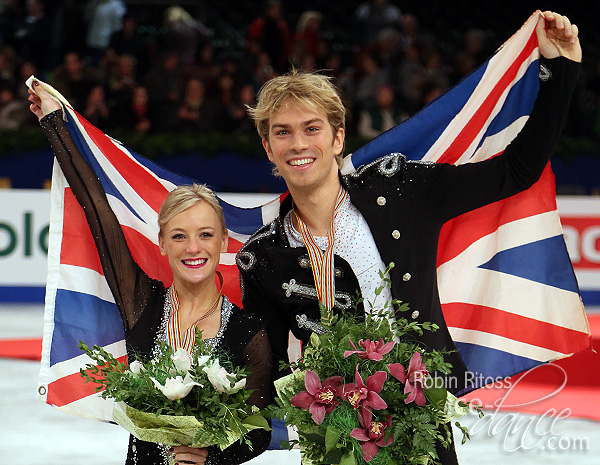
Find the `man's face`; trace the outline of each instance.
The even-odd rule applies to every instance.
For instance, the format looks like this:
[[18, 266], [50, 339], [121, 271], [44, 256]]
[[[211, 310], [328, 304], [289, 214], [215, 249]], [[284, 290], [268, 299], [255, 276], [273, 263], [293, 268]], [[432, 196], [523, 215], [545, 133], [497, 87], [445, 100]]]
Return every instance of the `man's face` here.
[[330, 182], [338, 183], [338, 167], [335, 157], [343, 150], [344, 130], [339, 128], [335, 135], [324, 111], [299, 106], [285, 101], [269, 121], [268, 140], [263, 140], [263, 145], [270, 161], [274, 163], [290, 189], [314, 189]]

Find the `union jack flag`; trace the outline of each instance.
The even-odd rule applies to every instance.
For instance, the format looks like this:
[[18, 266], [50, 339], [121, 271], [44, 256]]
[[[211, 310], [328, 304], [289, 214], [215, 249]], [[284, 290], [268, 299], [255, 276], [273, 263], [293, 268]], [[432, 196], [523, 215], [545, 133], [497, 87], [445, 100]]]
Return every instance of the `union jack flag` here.
[[[444, 225], [438, 253], [438, 280], [444, 313], [453, 338], [469, 370], [485, 378], [501, 378], [590, 347], [589, 328], [563, 238], [556, 206], [553, 176], [548, 166], [539, 181], [525, 192], [461, 216]], [[39, 394], [44, 401], [68, 412], [100, 419], [111, 419], [112, 404], [99, 398], [92, 386], [84, 385], [78, 370], [88, 362], [77, 347], [79, 340], [104, 347], [118, 357], [126, 357], [123, 327], [113, 298], [104, 279], [96, 249], [82, 212], [56, 163], [53, 171], [48, 284]], [[524, 125], [537, 94], [539, 53], [535, 32], [535, 14], [486, 63], [415, 116], [346, 157], [344, 173], [391, 152], [402, 152], [408, 159], [455, 163], [475, 162], [501, 153]], [[164, 170], [126, 148], [88, 123], [64, 101], [68, 128], [83, 156], [95, 171], [120, 222], [135, 260], [149, 276], [171, 283], [170, 267], [158, 251], [156, 216], [163, 199], [175, 186], [195, 182]], [[230, 237], [228, 251], [222, 255], [220, 268], [227, 284], [224, 291], [234, 303], [241, 303], [234, 257], [247, 237], [278, 214], [279, 198], [258, 208], [244, 209], [222, 202]]]

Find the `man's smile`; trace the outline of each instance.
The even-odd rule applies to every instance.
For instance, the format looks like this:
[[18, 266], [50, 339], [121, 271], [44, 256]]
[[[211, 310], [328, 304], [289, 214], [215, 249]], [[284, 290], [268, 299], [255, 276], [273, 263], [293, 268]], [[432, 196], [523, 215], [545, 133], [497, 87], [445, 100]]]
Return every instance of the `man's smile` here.
[[294, 159], [287, 162], [292, 166], [303, 166], [314, 162], [316, 158], [302, 158], [298, 159]]

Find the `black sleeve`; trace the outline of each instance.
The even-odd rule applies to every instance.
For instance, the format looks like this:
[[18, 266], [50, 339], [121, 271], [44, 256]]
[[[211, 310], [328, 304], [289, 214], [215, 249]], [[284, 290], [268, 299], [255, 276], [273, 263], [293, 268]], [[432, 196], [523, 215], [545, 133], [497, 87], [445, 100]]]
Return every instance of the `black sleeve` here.
[[502, 154], [480, 162], [457, 165], [436, 164], [429, 167], [430, 174], [427, 178], [430, 183], [428, 201], [434, 215], [442, 221], [446, 221], [465, 212], [513, 195], [530, 187], [539, 179], [555, 148], [566, 119], [571, 97], [577, 80], [580, 64], [562, 57], [543, 61], [550, 70], [552, 78], [542, 83], [531, 114], [523, 128]]
[[242, 292], [242, 305], [244, 310], [259, 316], [266, 326], [273, 353], [273, 357], [271, 377], [275, 380], [288, 373], [288, 371], [280, 372], [279, 366], [281, 361], [288, 363], [288, 353], [290, 326], [289, 316], [277, 302], [273, 301], [273, 296], [269, 294], [268, 290], [261, 286], [258, 279], [254, 279], [259, 275], [264, 276], [264, 274], [251, 270], [247, 272], [238, 266], [240, 278], [240, 284]]
[[62, 110], [57, 110], [41, 119], [40, 124], [49, 140], [55, 155], [74, 195], [84, 212], [98, 251], [104, 274], [122, 317], [123, 323], [126, 331], [133, 327], [145, 307], [151, 287], [151, 280], [134, 261], [119, 223], [110, 206], [100, 181], [78, 150], [62, 118]]
[[[272, 353], [269, 339], [265, 330], [261, 329], [252, 338], [243, 350], [243, 356], [244, 364], [252, 371], [247, 379], [246, 388], [254, 390], [247, 402], [261, 409], [267, 408], [271, 398], [271, 375]], [[266, 450], [269, 445], [271, 437], [270, 431], [257, 429], [247, 433], [252, 445], [252, 450], [244, 443], [236, 442], [222, 451], [215, 447], [208, 447], [209, 452], [207, 464], [232, 465], [243, 463], [259, 455]]]

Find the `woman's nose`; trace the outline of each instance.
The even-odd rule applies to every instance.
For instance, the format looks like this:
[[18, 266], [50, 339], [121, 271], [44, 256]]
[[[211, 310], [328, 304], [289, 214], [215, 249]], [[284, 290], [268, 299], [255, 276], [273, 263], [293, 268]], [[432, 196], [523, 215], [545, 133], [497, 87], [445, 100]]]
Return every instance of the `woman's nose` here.
[[188, 253], [197, 253], [200, 249], [200, 244], [198, 239], [193, 237], [188, 241], [187, 247], [186, 248]]

